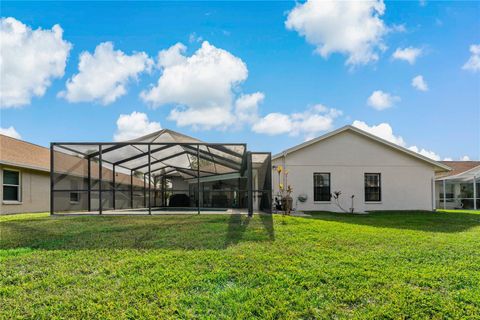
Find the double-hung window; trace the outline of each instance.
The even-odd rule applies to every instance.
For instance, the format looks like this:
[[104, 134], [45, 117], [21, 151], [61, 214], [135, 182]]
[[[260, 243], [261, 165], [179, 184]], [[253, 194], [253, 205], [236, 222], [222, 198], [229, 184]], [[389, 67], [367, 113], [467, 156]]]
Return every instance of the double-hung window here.
[[21, 177], [19, 171], [13, 170], [3, 169], [3, 201], [14, 201], [21, 202]]
[[365, 200], [365, 202], [380, 202], [381, 200], [381, 174], [379, 173], [365, 173], [364, 178]]
[[330, 182], [330, 173], [314, 173], [314, 201], [330, 201], [331, 199]]

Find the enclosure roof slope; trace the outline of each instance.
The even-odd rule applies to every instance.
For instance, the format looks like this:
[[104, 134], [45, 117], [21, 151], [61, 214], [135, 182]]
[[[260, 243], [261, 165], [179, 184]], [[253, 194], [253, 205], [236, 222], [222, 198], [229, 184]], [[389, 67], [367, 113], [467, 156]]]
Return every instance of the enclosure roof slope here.
[[273, 156], [272, 155], [272, 160], [286, 156], [288, 154], [304, 148], [316, 143], [327, 139], [331, 137], [346, 131], [350, 131], [373, 140], [418, 159], [428, 163], [434, 166], [436, 171], [450, 171], [451, 169], [449, 166], [442, 163], [429, 158], [393, 143], [355, 127], [350, 125], [345, 126], [340, 128], [295, 146], [291, 148], [285, 150]]
[[168, 129], [164, 129], [138, 138], [126, 141], [97, 143], [93, 142], [78, 143], [60, 142], [54, 143], [54, 149], [59, 149], [72, 155], [78, 154], [86, 158], [98, 161], [100, 156], [103, 162], [111, 166], [144, 174], [148, 172], [157, 175], [173, 174], [188, 178], [211, 175], [226, 174], [239, 171], [243, 168], [244, 156], [246, 152], [246, 145], [230, 143], [223, 144], [213, 143], [206, 143], [198, 139]]
[[157, 143], [203, 143], [203, 141], [194, 138], [180, 133], [169, 129], [164, 129], [157, 131], [138, 138], [126, 141], [127, 142], [136, 142]]

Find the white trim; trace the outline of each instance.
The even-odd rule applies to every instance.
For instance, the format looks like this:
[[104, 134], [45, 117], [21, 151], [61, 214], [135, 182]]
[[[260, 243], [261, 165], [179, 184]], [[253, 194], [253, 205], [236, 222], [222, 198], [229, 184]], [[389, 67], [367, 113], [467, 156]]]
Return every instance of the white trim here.
[[30, 165], [26, 164], [10, 162], [8, 161], [0, 160], [0, 165], [8, 166], [3, 168], [7, 168], [9, 166], [20, 168], [23, 169], [27, 169], [39, 171], [47, 173], [51, 170], [40, 167]]
[[7, 205], [20, 205], [24, 203], [21, 201], [4, 200], [3, 199], [2, 204]]
[[[23, 176], [22, 171], [18, 169], [7, 167], [3, 167], [2, 170], [2, 188], [5, 186], [17, 187], [18, 188], [17, 195], [17, 199], [19, 200], [4, 200], [3, 198], [5, 195], [2, 189], [2, 201], [5, 202], [10, 202], [6, 204], [21, 204], [23, 201], [23, 194], [22, 190], [23, 182], [22, 180]], [[18, 185], [10, 184], [6, 184], [4, 181], [4, 175], [5, 171], [16, 172], [18, 173]]]
[[318, 137], [295, 146], [285, 150], [282, 152], [272, 156], [272, 160], [278, 159], [288, 153], [294, 152], [301, 149], [321, 141], [345, 131], [352, 131], [359, 134], [376, 141], [409, 155], [418, 159], [429, 163], [433, 165], [438, 168], [442, 169], [446, 171], [451, 171], [452, 169], [448, 166], [437, 161], [431, 159], [405, 148], [390, 142], [350, 125], [345, 126], [340, 128]]

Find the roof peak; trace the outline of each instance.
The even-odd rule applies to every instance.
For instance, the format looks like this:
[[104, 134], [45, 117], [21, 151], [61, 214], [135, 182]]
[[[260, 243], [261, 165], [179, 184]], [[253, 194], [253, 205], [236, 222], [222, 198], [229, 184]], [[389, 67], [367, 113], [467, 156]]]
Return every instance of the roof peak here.
[[442, 169], [448, 171], [452, 169], [447, 165], [424, 156], [399, 145], [393, 143], [375, 135], [351, 125], [346, 125], [337, 129], [326, 133], [316, 138], [312, 139], [290, 148], [284, 150], [276, 155], [272, 156], [272, 160], [273, 159], [280, 157], [288, 153], [294, 152], [298, 150], [316, 143], [329, 138], [343, 132], [348, 130], [368, 138], [405, 153], [424, 161], [434, 165]]
[[162, 129], [137, 138], [126, 141], [129, 142], [188, 142], [194, 143], [203, 142], [200, 140], [192, 137], [178, 132], [167, 128]]

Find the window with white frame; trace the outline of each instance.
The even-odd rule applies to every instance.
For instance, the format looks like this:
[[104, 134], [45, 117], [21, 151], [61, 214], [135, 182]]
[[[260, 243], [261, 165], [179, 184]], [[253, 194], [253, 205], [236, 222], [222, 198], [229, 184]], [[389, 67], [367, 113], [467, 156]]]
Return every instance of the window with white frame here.
[[3, 169], [3, 201], [14, 201], [21, 202], [21, 176], [19, 171], [15, 170]]

